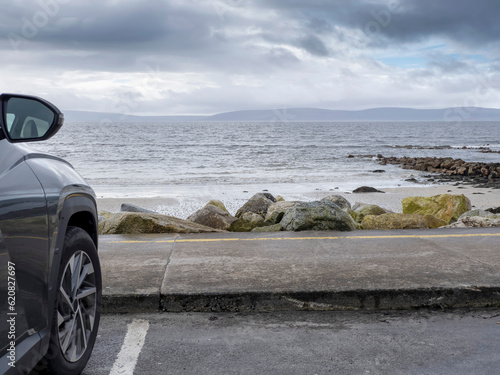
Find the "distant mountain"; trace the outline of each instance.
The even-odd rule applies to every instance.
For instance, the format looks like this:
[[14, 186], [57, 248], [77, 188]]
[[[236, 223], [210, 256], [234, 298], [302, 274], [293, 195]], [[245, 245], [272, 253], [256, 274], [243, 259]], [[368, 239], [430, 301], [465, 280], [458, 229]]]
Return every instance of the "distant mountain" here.
[[345, 122], [354, 121], [372, 122], [383, 121], [448, 121], [452, 122], [463, 121], [500, 121], [500, 109], [473, 107], [452, 107], [454, 108], [436, 109], [388, 108], [377, 108], [353, 111], [343, 110], [331, 110], [311, 108], [298, 108], [267, 110], [244, 110], [222, 113], [209, 116], [145, 116], [123, 115], [111, 113], [88, 112], [82, 111], [64, 111], [66, 121], [111, 122], [158, 122], [181, 121], [253, 121], [276, 122], [319, 121]]
[[208, 116], [140, 116], [120, 114], [113, 113], [80, 111], [66, 110], [68, 111], [63, 111], [66, 122], [100, 122], [104, 123], [109, 122], [157, 122], [180, 121], [196, 121], [205, 120]]
[[273, 121], [280, 122], [303, 121], [417, 121], [450, 121], [455, 122], [460, 120], [465, 121], [500, 121], [500, 109], [491, 109], [475, 107], [459, 108], [431, 109], [393, 108], [378, 108], [352, 111], [344, 110], [331, 110], [308, 108], [295, 108], [283, 110], [250, 110], [230, 112], [218, 114], [211, 116], [209, 120], [216, 121]]

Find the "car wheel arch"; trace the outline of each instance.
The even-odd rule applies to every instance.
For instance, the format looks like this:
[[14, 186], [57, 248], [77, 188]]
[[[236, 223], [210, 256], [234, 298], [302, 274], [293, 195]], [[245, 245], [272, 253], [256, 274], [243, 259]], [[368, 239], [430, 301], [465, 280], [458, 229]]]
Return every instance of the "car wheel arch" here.
[[[97, 211], [95, 199], [92, 195], [80, 194], [71, 194], [61, 198], [57, 211], [54, 215], [56, 222], [55, 228], [52, 239], [51, 252], [51, 264], [49, 285], [52, 286], [56, 285], [63, 256], [64, 242], [68, 228], [73, 227], [78, 227], [86, 231], [93, 241], [98, 251]], [[48, 350], [50, 339], [50, 326], [41, 332], [42, 340], [41, 352]], [[48, 306], [53, 306], [56, 300], [57, 288], [50, 287], [48, 291]], [[49, 309], [48, 321], [51, 322], [53, 317], [53, 310]]]

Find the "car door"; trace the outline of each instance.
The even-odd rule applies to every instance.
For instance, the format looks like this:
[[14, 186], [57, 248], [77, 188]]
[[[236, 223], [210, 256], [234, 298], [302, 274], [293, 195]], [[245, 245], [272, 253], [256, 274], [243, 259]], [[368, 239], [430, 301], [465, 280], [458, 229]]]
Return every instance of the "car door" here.
[[18, 343], [25, 338], [34, 334], [47, 326], [47, 297], [48, 289], [47, 285], [48, 259], [48, 232], [47, 213], [45, 195], [41, 185], [37, 178], [24, 160], [24, 155], [17, 147], [4, 138], [0, 140], [0, 345], [3, 355], [14, 337]]

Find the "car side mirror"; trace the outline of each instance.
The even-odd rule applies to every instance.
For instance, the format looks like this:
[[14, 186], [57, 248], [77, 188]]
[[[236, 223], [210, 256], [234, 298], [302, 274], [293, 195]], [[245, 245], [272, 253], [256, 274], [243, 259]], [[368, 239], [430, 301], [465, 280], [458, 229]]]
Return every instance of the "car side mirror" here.
[[48, 139], [57, 133], [63, 124], [64, 120], [64, 116], [59, 109], [47, 101], [38, 97], [13, 94], [0, 94], [1, 114], [1, 128], [6, 138], [12, 143], [23, 142], [39, 141]]

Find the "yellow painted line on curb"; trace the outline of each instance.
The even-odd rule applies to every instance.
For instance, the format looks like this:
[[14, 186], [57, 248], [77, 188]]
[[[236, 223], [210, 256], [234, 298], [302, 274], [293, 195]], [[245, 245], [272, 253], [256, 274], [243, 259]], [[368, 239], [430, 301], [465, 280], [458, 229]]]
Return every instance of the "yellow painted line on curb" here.
[[349, 239], [377, 239], [406, 238], [453, 238], [476, 237], [481, 237], [500, 236], [500, 233], [483, 233], [481, 234], [457, 234], [435, 235], [399, 235], [377, 236], [361, 236], [343, 237]]
[[364, 236], [348, 236], [344, 237], [336, 236], [308, 237], [298, 237], [254, 238], [231, 238], [209, 239], [177, 239], [152, 241], [142, 240], [118, 241], [110, 241], [106, 243], [114, 244], [123, 244], [146, 243], [192, 243], [215, 242], [256, 241], [280, 241], [295, 240], [293, 241], [302, 240], [326, 240], [349, 239], [393, 239], [416, 238], [455, 238], [478, 237], [500, 237], [500, 233], [480, 233], [478, 234], [456, 234], [434, 235], [386, 235]]

